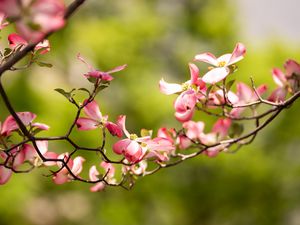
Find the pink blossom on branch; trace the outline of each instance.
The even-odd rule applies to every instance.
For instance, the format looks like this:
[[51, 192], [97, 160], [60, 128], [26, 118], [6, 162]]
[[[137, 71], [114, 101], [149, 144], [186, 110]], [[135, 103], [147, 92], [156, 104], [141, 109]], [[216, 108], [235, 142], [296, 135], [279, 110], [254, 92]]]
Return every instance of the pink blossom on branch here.
[[127, 67], [127, 65], [125, 64], [114, 68], [106, 72], [101, 71], [97, 70], [85, 61], [85, 60], [78, 52], [77, 58], [84, 63], [88, 67], [89, 71], [88, 73], [84, 74], [85, 77], [90, 78], [94, 78], [99, 79], [105, 81], [109, 81], [113, 80], [113, 78], [110, 74], [121, 71]]
[[[88, 117], [81, 117], [77, 119], [76, 124], [79, 130], [92, 130], [98, 128], [98, 127], [107, 128], [112, 135], [115, 136], [122, 137], [122, 128], [116, 124], [109, 121], [108, 120], [108, 116], [103, 116], [96, 101], [94, 100], [90, 102], [83, 108], [84, 112], [87, 116]], [[85, 105], [86, 103], [87, 99], [84, 103]]]
[[[39, 123], [32, 123], [32, 122], [36, 117], [37, 116], [33, 113], [29, 112], [18, 112], [17, 114], [20, 119], [25, 126], [29, 126], [33, 127], [37, 129], [44, 130], [48, 130], [49, 128], [49, 126], [45, 124]], [[7, 136], [12, 132], [19, 129], [19, 127], [13, 116], [9, 115], [3, 123], [2, 125], [2, 129], [0, 131], [0, 135], [5, 136]]]
[[[19, 35], [15, 33], [13, 33], [8, 36], [9, 45], [12, 50], [16, 49], [21, 48], [21, 49], [27, 45], [28, 45], [28, 42], [23, 38]], [[39, 54], [44, 54], [50, 51], [50, 44], [48, 40], [43, 40], [43, 41], [37, 44], [34, 49], [35, 52], [39, 51]]]
[[195, 61], [205, 62], [214, 66], [214, 68], [212, 69], [204, 75], [202, 79], [205, 83], [214, 84], [222, 80], [228, 75], [232, 72], [231, 71], [230, 65], [231, 66], [241, 60], [242, 60], [246, 52], [246, 50], [245, 46], [241, 43], [237, 43], [232, 53], [230, 54], [225, 54], [217, 58], [216, 57], [216, 56], [209, 52], [204, 53], [196, 55], [194, 58]]
[[44, 38], [46, 33], [55, 31], [61, 28], [65, 25], [64, 14], [66, 9], [63, 0], [0, 0], [0, 12], [5, 14], [9, 17], [16, 19], [16, 27], [18, 31], [25, 40], [29, 42], [33, 42], [40, 41]]

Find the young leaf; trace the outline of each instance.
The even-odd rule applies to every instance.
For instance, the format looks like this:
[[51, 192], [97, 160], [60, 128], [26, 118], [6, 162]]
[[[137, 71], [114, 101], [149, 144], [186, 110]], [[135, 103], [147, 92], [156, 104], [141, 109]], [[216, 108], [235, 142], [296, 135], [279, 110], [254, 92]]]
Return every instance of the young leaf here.
[[41, 67], [46, 67], [51, 68], [53, 65], [49, 63], [48, 63], [37, 61], [34, 62]]

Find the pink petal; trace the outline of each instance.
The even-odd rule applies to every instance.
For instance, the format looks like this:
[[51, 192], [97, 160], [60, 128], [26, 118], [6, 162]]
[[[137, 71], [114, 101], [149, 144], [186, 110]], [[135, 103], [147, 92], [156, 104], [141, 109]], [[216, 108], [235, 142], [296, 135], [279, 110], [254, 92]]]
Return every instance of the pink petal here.
[[119, 115], [118, 119], [117, 120], [117, 125], [122, 129], [124, 133], [127, 138], [130, 138], [130, 134], [127, 130], [125, 124], [126, 120], [126, 116], [124, 115]]
[[275, 83], [280, 87], [286, 86], [285, 85], [285, 84], [287, 80], [284, 73], [279, 69], [276, 68], [272, 70], [272, 76]]
[[36, 51], [41, 50], [39, 53], [41, 54], [45, 54], [50, 51], [50, 44], [48, 40], [45, 40], [37, 44], [34, 50]]
[[232, 55], [227, 65], [231, 65], [243, 59], [246, 52], [246, 50], [245, 46], [241, 43], [237, 43], [232, 53]]
[[189, 66], [191, 78], [190, 80], [191, 84], [196, 84], [197, 86], [199, 75], [199, 71], [198, 67], [194, 64], [193, 63], [189, 63]]
[[290, 59], [288, 60], [287, 60], [285, 64], [284, 65], [284, 66], [286, 70], [286, 75], [287, 77], [291, 77], [293, 74], [297, 74], [300, 75], [300, 65], [295, 61], [291, 59]]
[[[96, 101], [94, 99], [93, 101], [89, 103], [86, 105], [85, 105], [84, 109], [84, 113], [90, 118], [94, 120], [101, 120], [102, 118], [102, 113], [101, 113], [98, 105]], [[85, 100], [84, 105], [86, 102]]]
[[177, 112], [184, 112], [187, 110], [193, 110], [197, 102], [197, 98], [196, 94], [194, 90], [188, 90], [183, 92], [177, 97], [177, 98], [174, 103], [174, 107]]
[[230, 61], [232, 54], [225, 54], [217, 58], [218, 63], [218, 67], [222, 67], [227, 66], [229, 61]]
[[268, 98], [269, 101], [274, 102], [281, 102], [285, 101], [285, 100], [287, 93], [286, 89], [284, 88], [278, 87], [280, 88], [275, 89]]
[[244, 103], [248, 103], [252, 101], [253, 94], [253, 90], [247, 85], [241, 82], [237, 83], [237, 93], [239, 100], [239, 102]]
[[65, 183], [69, 181], [69, 178], [67, 174], [66, 175], [63, 171], [59, 171], [61, 172], [56, 173], [53, 178], [54, 183], [58, 185], [64, 184]]
[[159, 87], [160, 91], [164, 94], [169, 95], [183, 91], [182, 90], [182, 86], [178, 84], [174, 83], [168, 83], [163, 80], [165, 79], [161, 79], [159, 82]]
[[106, 125], [106, 127], [113, 136], [116, 136], [120, 138], [123, 136], [123, 132], [121, 127], [111, 122], [107, 122]]
[[33, 146], [28, 144], [24, 144], [23, 146], [23, 150], [22, 151], [24, 152], [25, 156], [25, 160], [29, 160], [30, 161], [34, 159], [34, 156], [35, 158], [37, 154], [36, 151]]
[[89, 178], [91, 181], [95, 181], [99, 180], [99, 174], [98, 170], [97, 170], [95, 165], [93, 165], [89, 170]]
[[193, 140], [198, 139], [201, 135], [203, 133], [205, 124], [202, 122], [201, 121], [197, 122], [191, 121], [186, 121], [188, 122], [184, 122], [182, 125], [183, 128], [186, 129], [186, 135], [189, 139]]
[[182, 149], [186, 149], [192, 145], [192, 142], [189, 138], [184, 135], [179, 135], [177, 141], [179, 145], [179, 148]]
[[218, 119], [216, 123], [214, 125], [212, 129], [212, 131], [219, 134], [219, 136], [221, 139], [227, 136], [228, 134], [229, 129], [231, 125], [231, 120], [227, 118], [223, 119]]
[[46, 141], [36, 141], [36, 144], [41, 154], [44, 155], [48, 150], [48, 141], [44, 140]]
[[74, 175], [76, 176], [80, 174], [83, 168], [83, 163], [85, 160], [83, 157], [79, 156], [78, 156], [74, 158], [73, 162], [73, 166], [71, 170]]
[[[58, 158], [58, 154], [54, 152], [46, 152], [44, 155], [45, 158], [48, 159], [56, 159]], [[45, 164], [43, 165], [48, 166], [52, 166], [56, 165], [56, 162], [54, 161], [48, 161], [43, 163]]]
[[127, 66], [127, 64], [126, 64], [119, 66], [112, 69], [106, 72], [110, 74], [111, 73], [120, 72], [118, 71], [124, 70]]
[[29, 43], [19, 35], [15, 33], [13, 33], [9, 35], [8, 38], [9, 44], [11, 49], [15, 49], [17, 47], [21, 46], [25, 46]]
[[139, 144], [135, 141], [131, 141], [127, 147], [124, 153], [124, 155], [127, 160], [132, 163], [136, 163], [141, 160], [141, 159], [143, 155], [143, 150]]
[[102, 161], [100, 164], [100, 166], [104, 168], [106, 173], [107, 173], [107, 176], [111, 178], [112, 177], [114, 176], [115, 172], [115, 166], [114, 168], [113, 164], [105, 162], [106, 161]]
[[49, 130], [50, 127], [48, 125], [41, 123], [32, 123], [32, 126], [35, 127], [36, 127], [42, 130]]
[[126, 150], [128, 146], [132, 141], [129, 139], [123, 139], [117, 142], [113, 145], [113, 151], [117, 154], [123, 154]]
[[175, 145], [174, 147], [173, 142], [168, 139], [160, 137], [157, 137], [153, 139], [146, 142], [148, 150], [158, 151], [167, 152], [167, 153], [171, 151], [175, 150]]
[[191, 120], [193, 116], [194, 110], [194, 109], [192, 110], [188, 110], [180, 112], [175, 112], [175, 117], [178, 121], [183, 123], [184, 122]]
[[225, 67], [216, 67], [218, 68], [214, 68], [205, 74], [202, 79], [205, 83], [212, 84], [214, 84], [222, 80], [228, 75], [230, 71], [229, 68]]
[[86, 64], [86, 65], [90, 71], [95, 71], [95, 70], [91, 65], [87, 63], [83, 57], [82, 57], [80, 53], [78, 53], [77, 56], [77, 58], [85, 64]]
[[76, 124], [79, 130], [91, 130], [95, 129], [99, 126], [99, 122], [92, 119], [86, 118], [78, 118], [76, 122]]
[[0, 165], [0, 185], [2, 185], [6, 183], [7, 183], [10, 178], [12, 174], [12, 171], [11, 170], [7, 168], [2, 165]]
[[106, 185], [104, 182], [100, 182], [96, 184], [91, 187], [90, 190], [92, 192], [98, 192], [104, 190], [104, 189]]
[[204, 53], [196, 55], [194, 58], [195, 61], [199, 61], [207, 63], [217, 67], [218, 66], [218, 62], [217, 59], [212, 53], [208, 52], [206, 53]]

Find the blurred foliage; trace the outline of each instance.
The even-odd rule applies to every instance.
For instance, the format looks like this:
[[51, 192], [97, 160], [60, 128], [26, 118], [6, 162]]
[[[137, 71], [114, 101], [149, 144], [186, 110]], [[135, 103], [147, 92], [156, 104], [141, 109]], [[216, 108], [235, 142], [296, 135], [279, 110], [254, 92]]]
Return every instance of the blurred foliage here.
[[[118, 114], [126, 114], [129, 130], [137, 131], [142, 128], [157, 128], [161, 126], [179, 126], [173, 118], [172, 97], [161, 95], [158, 89], [158, 80], [162, 77], [171, 82], [183, 82], [189, 78], [188, 63], [197, 52], [210, 51], [217, 55], [226, 52], [231, 52], [237, 41], [245, 43], [248, 50], [247, 57], [241, 62], [235, 78], [249, 83], [249, 76], [253, 76], [257, 84], [268, 83], [271, 89], [275, 87], [271, 77], [271, 67], [282, 67], [283, 62], [289, 57], [300, 61], [299, 48], [292, 48], [272, 40], [261, 48], [254, 48], [249, 41], [241, 39], [236, 32], [238, 28], [235, 22], [235, 9], [224, 0], [152, 0], [148, 1], [132, 0], [117, 1], [89, 0], [72, 19], [64, 30], [51, 37], [52, 53], [43, 60], [54, 64], [52, 69], [34, 67], [21, 72], [6, 74], [3, 78], [11, 100], [17, 111], [32, 111], [38, 115], [37, 121], [50, 124], [51, 128], [47, 135], [60, 135], [66, 131], [74, 116], [74, 107], [52, 89], [58, 88], [87, 87], [90, 85], [82, 75], [88, 69], [75, 58], [78, 51], [94, 66], [104, 71], [127, 62], [129, 68], [117, 74], [109, 89], [105, 90], [98, 98], [102, 112], [115, 119]], [[201, 156], [176, 167], [164, 170], [152, 176], [141, 179], [131, 191], [111, 187], [99, 194], [89, 193], [87, 185], [75, 182], [60, 186], [54, 185], [49, 178], [41, 175], [47, 175], [47, 171], [37, 170], [29, 174], [15, 174], [9, 183], [0, 187], [0, 224], [45, 225], [75, 224], [100, 225], [184, 225], [259, 225], [300, 224], [300, 182], [299, 137], [300, 125], [297, 121], [300, 104], [296, 102], [292, 108], [279, 117], [267, 130], [263, 131], [252, 145], [242, 149], [236, 154], [223, 154], [213, 159]], [[80, 143], [94, 145], [99, 141], [96, 132], [81, 132], [74, 134]], [[63, 152], [69, 150], [69, 146], [63, 142], [50, 146], [51, 150]], [[0, 100], [0, 120], [3, 121], [8, 114]], [[210, 122], [210, 118], [201, 114], [200, 119]], [[202, 72], [204, 67], [200, 66]]]

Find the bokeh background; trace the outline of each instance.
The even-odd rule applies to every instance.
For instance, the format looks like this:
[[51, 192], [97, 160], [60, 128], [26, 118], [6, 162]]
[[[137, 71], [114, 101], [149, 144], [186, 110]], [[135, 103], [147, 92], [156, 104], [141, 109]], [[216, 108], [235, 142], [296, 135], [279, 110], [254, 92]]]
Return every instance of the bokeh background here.
[[[243, 42], [248, 50], [246, 58], [239, 64], [238, 79], [249, 82], [249, 76], [253, 76], [257, 84], [267, 83], [271, 89], [275, 87], [271, 77], [271, 67], [281, 67], [288, 57], [300, 61], [299, 30], [298, 26], [299, 17], [297, 0], [278, 1], [222, 0], [90, 0], [74, 15], [66, 28], [51, 37], [52, 51], [42, 60], [53, 63], [53, 69], [34, 67], [24, 71], [9, 73], [4, 76], [4, 82], [10, 98], [17, 111], [31, 111], [39, 115], [37, 121], [49, 124], [52, 128], [47, 134], [56, 136], [65, 132], [74, 115], [74, 109], [63, 97], [53, 90], [58, 87], [69, 90], [73, 87], [91, 87], [82, 75], [87, 68], [75, 58], [78, 51], [97, 68], [104, 71], [127, 62], [128, 68], [123, 72], [116, 74], [110, 88], [104, 91], [97, 99], [100, 103], [102, 111], [114, 119], [119, 114], [127, 114], [128, 128], [134, 131], [144, 128], [156, 129], [161, 126], [179, 126], [173, 118], [172, 97], [159, 94], [158, 82], [161, 77], [173, 82], [183, 82], [189, 78], [188, 64], [195, 54], [208, 50], [218, 55], [232, 51], [236, 42]], [[50, 179], [44, 176], [47, 171], [37, 170], [29, 174], [14, 174], [10, 182], [0, 188], [0, 225], [66, 225], [70, 224], [103, 225], [278, 225], [300, 225], [300, 140], [299, 136], [300, 128], [299, 118], [300, 102], [296, 103], [282, 114], [266, 129], [260, 133], [253, 144], [242, 149], [235, 154], [221, 154], [216, 158], [198, 157], [175, 167], [163, 170], [156, 174], [139, 180], [131, 192], [118, 188], [108, 188], [103, 192], [94, 194], [88, 191], [88, 185], [75, 182], [59, 186], [54, 185]], [[98, 140], [94, 133], [76, 134], [80, 143], [96, 144]], [[50, 146], [51, 150], [62, 152], [69, 150], [67, 145], [62, 142]], [[4, 120], [8, 114], [0, 100], [0, 121]], [[2, 33], [1, 46], [6, 44], [5, 33]], [[210, 122], [210, 118], [203, 115], [203, 120]]]

